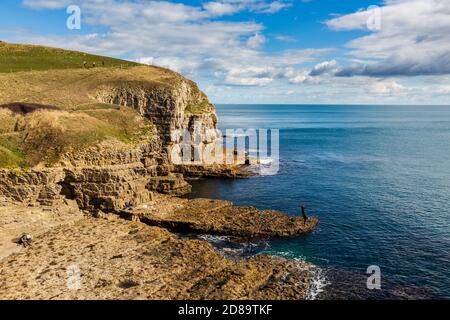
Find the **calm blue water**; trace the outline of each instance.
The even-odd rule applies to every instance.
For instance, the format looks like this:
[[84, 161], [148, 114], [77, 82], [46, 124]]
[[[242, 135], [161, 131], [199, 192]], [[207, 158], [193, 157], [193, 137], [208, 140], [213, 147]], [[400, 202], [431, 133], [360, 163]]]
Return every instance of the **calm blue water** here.
[[310, 214], [320, 218], [320, 227], [310, 235], [293, 239], [272, 241], [269, 252], [290, 257], [304, 258], [319, 265], [363, 272], [370, 265], [379, 265], [383, 276], [396, 283], [429, 287], [438, 290], [441, 297], [450, 297], [450, 107], [416, 106], [315, 106], [267, 105], [218, 105], [220, 128], [280, 128], [281, 169], [278, 175], [251, 178], [244, 180], [204, 180], [194, 183], [194, 196], [228, 199], [238, 204], [279, 210], [297, 216], [299, 203], [304, 202]]

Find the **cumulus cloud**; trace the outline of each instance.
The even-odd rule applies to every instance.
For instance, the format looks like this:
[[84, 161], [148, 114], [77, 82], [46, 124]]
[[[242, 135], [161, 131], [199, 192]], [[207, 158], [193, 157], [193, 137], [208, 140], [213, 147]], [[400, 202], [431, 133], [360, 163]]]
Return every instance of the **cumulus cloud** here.
[[[253, 17], [258, 14], [263, 15], [273, 14], [290, 6], [293, 1], [247, 0], [214, 0], [196, 4], [178, 3], [164, 1], [110, 0], [24, 0], [23, 4], [30, 9], [62, 9], [72, 3], [81, 5], [83, 16], [83, 26], [94, 27], [91, 35], [83, 32], [66, 35], [38, 35], [19, 33], [12, 39], [16, 42], [35, 43], [84, 51], [98, 54], [122, 56], [141, 62], [170, 68], [204, 83], [213, 96], [227, 99], [234, 95], [237, 102], [257, 102], [259, 98], [266, 102], [297, 102], [284, 100], [286, 96], [305, 97], [305, 102], [363, 102], [373, 103], [373, 97], [394, 101], [398, 97], [413, 97], [418, 101], [433, 101], [429, 98], [450, 95], [449, 78], [442, 83], [415, 85], [390, 77], [408, 75], [442, 75], [426, 78], [443, 79], [448, 72], [450, 47], [449, 16], [449, 0], [410, 0], [411, 7], [406, 7], [406, 0], [386, 1], [381, 11], [381, 30], [371, 30], [347, 44], [353, 65], [343, 67], [330, 57], [335, 51], [331, 49], [292, 49], [267, 52], [264, 45], [269, 39], [294, 43], [295, 38], [278, 34], [266, 34], [266, 27]], [[365, 10], [334, 18], [326, 23], [334, 30], [367, 30], [367, 20], [372, 12]], [[244, 11], [254, 12], [254, 16], [240, 15], [232, 19], [223, 18]], [[278, 100], [268, 100], [272, 96]]]
[[273, 78], [269, 76], [263, 76], [262, 74], [258, 74], [258, 72], [251, 71], [245, 70], [230, 70], [227, 73], [223, 82], [223, 84], [229, 85], [244, 86], [265, 86], [273, 82]]
[[245, 67], [240, 66], [240, 67], [235, 66], [227, 69], [222, 73], [220, 72], [216, 72], [216, 76], [223, 79], [222, 83], [226, 85], [243, 86], [265, 86], [271, 83], [275, 80], [284, 80], [291, 84], [295, 84], [312, 83], [317, 82], [309, 74], [308, 70], [299, 70], [292, 67], [259, 67], [255, 66]]
[[[265, 26], [253, 21], [227, 21], [220, 18], [243, 11], [249, 11], [259, 14], [273, 14], [293, 4], [291, 0], [276, 1], [264, 0], [229, 0], [211, 1], [196, 5], [192, 5], [163, 1], [84, 0], [70, 1], [80, 5], [83, 15], [83, 25], [106, 27], [106, 32], [87, 35], [80, 34], [59, 36], [19, 35], [15, 41], [35, 43], [84, 51], [99, 54], [129, 56], [134, 60], [170, 68], [190, 77], [200, 71], [218, 75], [216, 81], [238, 85], [267, 85], [277, 78], [275, 74], [264, 76], [254, 70], [263, 64], [277, 69], [308, 61], [325, 50], [293, 50], [270, 54], [265, 54], [262, 48], [267, 39], [262, 33]], [[24, 0], [22, 4], [31, 9], [53, 9], [64, 8], [69, 1], [37, 0]], [[242, 80], [238, 80], [236, 71], [244, 66], [250, 68], [247, 75], [242, 74]]]
[[276, 80], [283, 80], [292, 84], [298, 84], [307, 82], [313, 80], [308, 71], [298, 66], [304, 63], [313, 61], [318, 57], [330, 51], [327, 49], [307, 49], [305, 50], [288, 50], [278, 54], [267, 55], [254, 51], [247, 55], [242, 55], [237, 59], [221, 59], [217, 57], [210, 58], [204, 61], [202, 68], [207, 68], [215, 70], [214, 74], [218, 82], [225, 85], [260, 86], [266, 86]]
[[310, 73], [311, 76], [328, 75], [334, 74], [337, 70], [337, 64], [336, 60], [332, 60], [330, 61], [325, 61], [315, 65], [313, 69]]
[[372, 60], [371, 62], [359, 63], [346, 67], [337, 72], [336, 76], [350, 76], [361, 75], [377, 77], [392, 76], [406, 76], [450, 74], [450, 0], [387, 0], [379, 10], [371, 9], [337, 17], [326, 22], [329, 27], [335, 30], [346, 30], [371, 29], [371, 19], [374, 14], [379, 14], [379, 28], [368, 35], [357, 38], [347, 44], [353, 56], [360, 59]]

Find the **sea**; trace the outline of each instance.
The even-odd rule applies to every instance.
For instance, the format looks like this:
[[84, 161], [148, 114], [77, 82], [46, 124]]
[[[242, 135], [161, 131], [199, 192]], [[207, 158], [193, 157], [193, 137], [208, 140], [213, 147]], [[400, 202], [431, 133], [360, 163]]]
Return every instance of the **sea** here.
[[450, 298], [450, 106], [358, 105], [217, 105], [220, 129], [268, 129], [279, 130], [279, 170], [274, 174], [257, 176], [246, 179], [208, 179], [191, 181], [194, 190], [190, 197], [204, 197], [230, 200], [239, 205], [278, 210], [293, 216], [300, 215], [300, 205], [304, 202], [308, 215], [319, 217], [319, 226], [312, 234], [288, 239], [267, 239], [244, 245], [234, 243], [222, 237], [207, 237], [211, 242], [225, 252], [245, 252], [250, 255], [269, 254], [310, 262], [318, 267], [311, 297], [319, 299], [409, 299]]

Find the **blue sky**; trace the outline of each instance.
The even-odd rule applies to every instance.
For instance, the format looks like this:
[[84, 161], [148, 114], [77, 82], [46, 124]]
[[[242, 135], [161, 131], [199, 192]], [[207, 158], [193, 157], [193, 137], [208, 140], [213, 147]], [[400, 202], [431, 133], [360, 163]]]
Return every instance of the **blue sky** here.
[[[0, 39], [7, 42], [41, 44], [124, 58], [171, 68], [196, 81], [215, 103], [312, 103], [397, 104], [450, 104], [450, 0], [396, 0], [374, 1], [312, 0], [222, 0], [213, 1], [80, 0], [9, 0], [0, 2]], [[69, 30], [65, 24], [69, 16], [66, 11], [69, 5], [77, 5], [81, 10], [81, 30]]]

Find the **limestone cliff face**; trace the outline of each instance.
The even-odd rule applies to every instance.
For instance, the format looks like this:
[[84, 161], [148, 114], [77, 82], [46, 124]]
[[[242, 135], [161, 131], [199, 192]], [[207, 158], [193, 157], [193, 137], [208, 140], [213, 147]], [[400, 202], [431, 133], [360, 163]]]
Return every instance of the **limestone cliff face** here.
[[[173, 145], [181, 142], [182, 134], [176, 136], [176, 132], [188, 131], [194, 141], [194, 134], [199, 136], [203, 139], [199, 144], [200, 149], [206, 148], [208, 144], [215, 144], [218, 137], [217, 128], [218, 118], [214, 107], [204, 93], [200, 91], [196, 84], [186, 79], [182, 79], [176, 85], [168, 86], [151, 86], [140, 83], [131, 83], [109, 84], [99, 87], [94, 94], [96, 100], [103, 103], [131, 107], [141, 115], [148, 118], [156, 126], [161, 145], [161, 157], [163, 161], [162, 165], [166, 166], [167, 171], [175, 171], [180, 173], [200, 171], [184, 170], [182, 166], [174, 166], [170, 151]], [[211, 167], [202, 171], [217, 171]]]
[[159, 176], [159, 165], [162, 161], [160, 157], [160, 146], [159, 139], [155, 138], [150, 143], [141, 145], [133, 149], [113, 150], [99, 146], [94, 150], [90, 150], [69, 156], [70, 165], [64, 169], [65, 175], [61, 191], [66, 197], [77, 200], [79, 207], [90, 210], [97, 208], [105, 210], [112, 210], [123, 207], [125, 202], [132, 202], [137, 204], [148, 202], [151, 198], [151, 190], [146, 189], [150, 177]]
[[136, 206], [151, 201], [153, 191], [174, 194], [183, 194], [190, 191], [190, 185], [186, 182], [181, 174], [171, 173], [165, 163], [166, 159], [162, 156], [160, 139], [156, 137], [151, 141], [131, 149], [117, 150], [102, 149], [102, 145], [68, 157], [59, 167], [23, 171], [4, 169], [0, 169], [0, 194], [9, 198], [31, 204], [56, 205], [65, 199], [71, 199], [76, 200], [80, 208], [87, 210], [101, 209], [108, 211], [114, 211], [122, 208], [127, 201]]
[[[178, 130], [187, 130], [194, 133], [194, 126], [201, 128], [201, 136], [207, 131], [215, 131], [217, 124], [217, 117], [213, 106], [193, 82], [183, 79], [172, 85], [158, 85], [146, 83], [126, 82], [104, 84], [95, 89], [92, 95], [98, 102], [123, 106], [132, 108], [140, 115], [148, 118], [157, 127], [153, 140], [133, 147], [115, 149], [101, 146], [95, 146], [85, 151], [66, 155], [61, 164], [54, 168], [46, 169], [36, 169], [26, 172], [15, 172], [7, 169], [0, 172], [0, 193], [14, 199], [32, 203], [49, 203], [65, 198], [76, 199], [81, 208], [91, 210], [98, 208], [106, 210], [121, 209], [126, 201], [137, 205], [147, 202], [151, 199], [152, 191], [175, 194], [182, 194], [190, 191], [190, 185], [183, 179], [183, 175], [173, 171], [181, 172], [180, 166], [174, 166], [170, 158], [170, 148], [176, 141], [172, 141], [172, 133]], [[215, 142], [216, 136], [210, 135], [201, 143], [206, 144]]]
[[52, 204], [54, 202], [62, 199], [60, 182], [64, 180], [65, 175], [62, 169], [36, 169], [25, 172], [21, 172], [14, 170], [4, 169], [0, 169], [0, 195], [7, 197], [16, 201], [22, 201], [30, 203], [38, 203], [46, 205]]
[[181, 130], [186, 129], [192, 132], [194, 129], [194, 124], [200, 125], [203, 131], [212, 130], [216, 129], [218, 120], [214, 107], [209, 102], [205, 94], [200, 91], [195, 83], [185, 79], [173, 86], [154, 87], [143, 84], [130, 83], [110, 84], [101, 86], [94, 95], [99, 102], [131, 107], [141, 115], [147, 117], [156, 125], [158, 133], [164, 146], [171, 145], [171, 134], [177, 130]]

